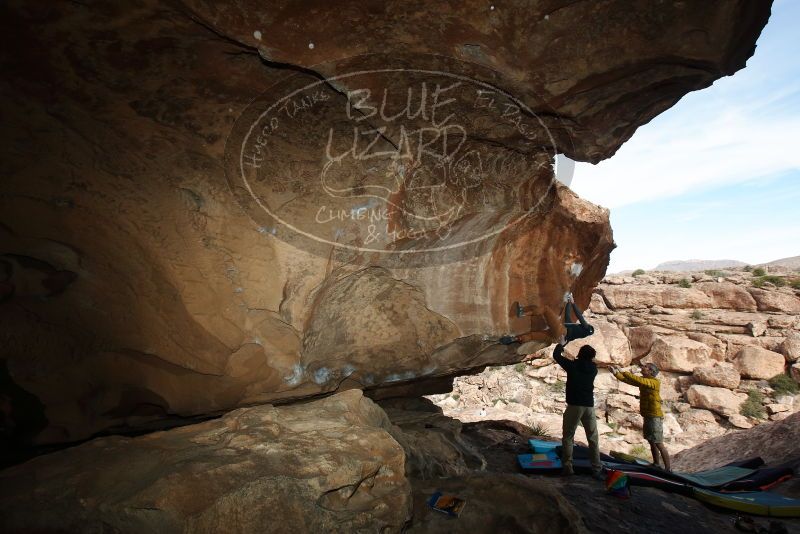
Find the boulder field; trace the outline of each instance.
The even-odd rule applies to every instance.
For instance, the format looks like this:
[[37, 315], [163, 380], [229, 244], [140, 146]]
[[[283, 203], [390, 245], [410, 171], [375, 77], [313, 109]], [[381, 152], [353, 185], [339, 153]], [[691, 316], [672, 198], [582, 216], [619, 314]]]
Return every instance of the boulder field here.
[[[641, 363], [652, 362], [660, 366], [661, 394], [666, 409], [664, 430], [667, 447], [673, 452], [696, 446], [712, 437], [721, 436], [770, 421], [784, 420], [800, 410], [800, 366], [797, 362], [797, 342], [800, 337], [800, 291], [791, 287], [791, 282], [800, 279], [793, 271], [775, 275], [778, 286], [742, 269], [691, 273], [651, 272], [636, 277], [608, 276], [598, 285], [592, 297], [587, 319], [595, 328], [594, 336], [570, 343], [565, 352], [573, 357], [584, 343], [595, 347], [600, 368], [595, 384], [602, 449], [648, 454], [641, 432], [642, 420], [638, 413], [638, 389], [617, 381], [606, 369], [610, 364], [637, 371]], [[432, 397], [446, 414], [463, 420], [508, 419], [538, 428], [552, 435], [560, 437], [564, 395], [565, 372], [552, 360], [552, 348], [531, 352], [521, 364], [491, 367], [476, 375], [456, 378], [453, 392]], [[782, 308], [761, 306], [760, 302], [781, 303]], [[522, 344], [517, 352], [526, 353], [530, 349]]]

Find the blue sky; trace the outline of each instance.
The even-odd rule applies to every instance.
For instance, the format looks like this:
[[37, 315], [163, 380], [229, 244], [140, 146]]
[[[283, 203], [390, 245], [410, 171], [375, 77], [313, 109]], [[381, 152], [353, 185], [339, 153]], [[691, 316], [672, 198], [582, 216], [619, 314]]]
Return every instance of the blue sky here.
[[712, 87], [687, 95], [672, 108], [640, 128], [615, 156], [597, 165], [577, 163], [571, 187], [584, 198], [611, 209], [611, 221], [618, 247], [612, 254], [609, 272], [639, 268], [649, 269], [664, 261], [686, 259], [735, 259], [754, 264], [800, 254], [800, 53], [799, 38], [800, 0], [776, 0], [771, 17], [746, 68], [729, 77], [718, 80]]

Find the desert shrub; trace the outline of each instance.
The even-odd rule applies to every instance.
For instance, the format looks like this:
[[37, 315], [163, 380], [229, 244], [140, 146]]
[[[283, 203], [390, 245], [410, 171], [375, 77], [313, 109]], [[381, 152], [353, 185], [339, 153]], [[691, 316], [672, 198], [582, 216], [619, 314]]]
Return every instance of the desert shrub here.
[[698, 310], [694, 310], [690, 315], [690, 318], [694, 320], [699, 320], [703, 318], [704, 314]]
[[460, 395], [456, 393], [454, 393], [453, 395], [452, 393], [452, 398], [457, 401], [460, 399]]
[[778, 394], [788, 394], [792, 395], [800, 393], [800, 387], [789, 375], [783, 374], [778, 374], [770, 379], [769, 382], [770, 387]]
[[765, 282], [764, 282], [763, 278], [756, 278], [751, 281], [752, 286], [758, 288], [759, 288], [763, 287]]
[[762, 268], [758, 267], [759, 268], [754, 268], [752, 271], [753, 276], [760, 277], [765, 275], [766, 271]]
[[777, 287], [782, 287], [786, 285], [786, 281], [784, 277], [772, 275], [765, 275], [760, 277], [762, 281], [771, 283]]
[[645, 270], [641, 269], [637, 269], [633, 271], [632, 276], [635, 277], [645, 274]]
[[539, 437], [551, 437], [549, 430], [545, 425], [538, 423], [533, 423], [530, 428], [531, 428], [532, 435]]
[[629, 454], [638, 458], [652, 460], [652, 457], [649, 448], [642, 444], [633, 445], [630, 449]]
[[749, 265], [747, 265], [741, 269], [746, 272], [751, 272], [753, 271], [753, 267]]
[[726, 273], [723, 271], [714, 269], [710, 269], [704, 271], [705, 274], [713, 277], [718, 277], [725, 276]]
[[556, 393], [563, 393], [566, 389], [566, 383], [562, 381], [558, 380], [557, 381], [549, 385], [550, 390]]
[[685, 278], [682, 278], [678, 283], [677, 285], [682, 288], [692, 288], [691, 284], [689, 280]]
[[763, 404], [764, 396], [759, 390], [750, 390], [748, 393], [748, 397], [741, 405], [739, 410], [741, 415], [758, 419], [766, 419], [766, 413]]
[[789, 282], [789, 286], [794, 289], [800, 289], [800, 278], [796, 279], [794, 279]]
[[525, 369], [526, 366], [527, 365], [521, 362], [514, 365], [514, 370], [519, 373], [523, 373]]

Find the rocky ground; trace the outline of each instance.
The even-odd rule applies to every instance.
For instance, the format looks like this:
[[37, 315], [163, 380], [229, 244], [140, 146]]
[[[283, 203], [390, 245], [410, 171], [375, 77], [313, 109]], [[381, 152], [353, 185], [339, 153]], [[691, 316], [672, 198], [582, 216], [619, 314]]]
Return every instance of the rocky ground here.
[[[642, 362], [654, 362], [661, 368], [662, 396], [665, 406], [665, 441], [673, 454], [716, 437], [770, 421], [782, 420], [800, 409], [796, 385], [800, 380], [800, 291], [792, 287], [800, 277], [795, 274], [764, 275], [741, 269], [726, 271], [645, 273], [637, 276], [607, 276], [594, 292], [587, 316], [596, 332], [587, 342], [597, 349], [600, 372], [596, 381], [596, 399], [602, 450], [620, 450], [648, 456], [649, 450], [641, 435], [642, 418], [638, 413], [638, 389], [618, 382], [605, 367], [612, 364], [637, 371]], [[431, 397], [447, 414], [466, 422], [499, 419], [515, 420], [556, 438], [561, 436], [561, 414], [564, 408], [565, 372], [551, 360], [551, 348], [531, 354], [526, 362], [511, 366], [486, 368], [481, 374], [457, 378], [452, 393]], [[790, 389], [770, 386], [769, 379], [782, 374]], [[585, 341], [579, 340], [568, 345], [567, 352], [574, 355]], [[585, 439], [581, 428], [577, 438]], [[524, 344], [518, 352], [526, 353]]]
[[[0, 471], [0, 529], [4, 532], [277, 532], [333, 532], [606, 533], [629, 532], [702, 534], [734, 531], [735, 515], [714, 510], [693, 499], [651, 488], [633, 488], [631, 499], [623, 500], [607, 495], [603, 483], [586, 476], [533, 476], [519, 473], [515, 455], [528, 451], [527, 441], [534, 431], [512, 421], [486, 421], [465, 424], [444, 415], [429, 399], [406, 399], [374, 403], [355, 389], [305, 404], [277, 407], [269, 405], [240, 409], [214, 420], [134, 438], [116, 437], [101, 438]], [[450, 518], [430, 509], [425, 501], [436, 491], [454, 494], [467, 502], [459, 518]], [[773, 431], [792, 441], [786, 432], [798, 427], [800, 414], [773, 424]], [[778, 521], [787, 533], [800, 533], [800, 519]], [[703, 454], [723, 463], [732, 452], [729, 448]], [[772, 449], [776, 459], [792, 451]], [[760, 526], [767, 527], [767, 519], [755, 518]]]

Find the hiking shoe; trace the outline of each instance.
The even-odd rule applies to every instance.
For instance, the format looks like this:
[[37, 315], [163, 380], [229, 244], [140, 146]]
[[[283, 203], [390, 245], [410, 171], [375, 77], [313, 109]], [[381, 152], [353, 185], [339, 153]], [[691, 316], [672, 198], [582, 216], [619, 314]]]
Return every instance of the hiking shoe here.
[[574, 475], [574, 471], [572, 467], [570, 466], [563, 466], [561, 474], [566, 477]]

